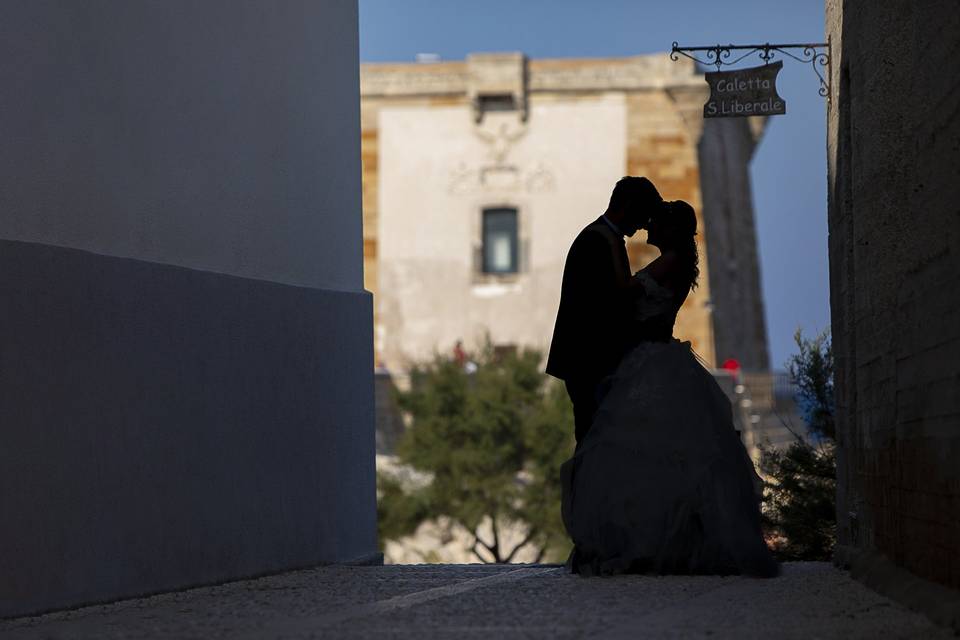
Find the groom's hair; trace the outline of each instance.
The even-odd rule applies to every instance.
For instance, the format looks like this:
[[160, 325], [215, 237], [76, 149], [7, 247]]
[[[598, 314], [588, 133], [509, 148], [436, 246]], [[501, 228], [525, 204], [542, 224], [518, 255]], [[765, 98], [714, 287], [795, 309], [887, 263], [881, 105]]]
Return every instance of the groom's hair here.
[[645, 177], [625, 176], [616, 183], [611, 196], [609, 204], [609, 210], [629, 209], [639, 205], [661, 203], [662, 198], [651, 181]]

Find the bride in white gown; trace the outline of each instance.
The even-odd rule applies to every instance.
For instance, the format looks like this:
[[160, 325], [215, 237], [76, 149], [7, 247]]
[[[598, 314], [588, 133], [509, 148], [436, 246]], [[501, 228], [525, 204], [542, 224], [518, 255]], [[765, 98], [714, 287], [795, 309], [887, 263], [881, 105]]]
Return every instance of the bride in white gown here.
[[731, 404], [710, 373], [698, 361], [688, 343], [671, 338], [678, 310], [697, 279], [696, 220], [692, 207], [679, 200], [650, 223], [648, 242], [661, 250], [661, 256], [634, 276], [631, 283], [635, 342], [605, 385], [606, 391], [591, 426], [574, 457], [563, 465], [563, 520], [575, 547], [568, 564], [573, 572], [589, 575], [624, 573], [741, 574], [768, 577], [778, 574], [778, 567], [762, 537], [759, 518], [760, 481], [733, 425]]

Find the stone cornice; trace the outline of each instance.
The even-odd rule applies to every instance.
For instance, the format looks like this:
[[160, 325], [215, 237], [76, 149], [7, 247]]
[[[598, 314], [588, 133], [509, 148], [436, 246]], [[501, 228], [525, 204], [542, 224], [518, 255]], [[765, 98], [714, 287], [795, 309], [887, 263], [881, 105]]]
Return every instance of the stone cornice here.
[[453, 63], [367, 64], [361, 65], [360, 80], [361, 96], [405, 96], [466, 94], [468, 86], [467, 64], [461, 62]]
[[[527, 60], [527, 90], [532, 93], [540, 92], [640, 90], [703, 86], [703, 75], [697, 72], [692, 61], [684, 59], [672, 62], [666, 53], [622, 58], [566, 59]], [[361, 95], [365, 97], [393, 97], [431, 95], [454, 95], [471, 93], [472, 76], [471, 65], [465, 62], [388, 64], [370, 63], [361, 65]]]
[[584, 59], [565, 60], [559, 59], [529, 61], [529, 85], [531, 91], [575, 91], [636, 90], [664, 88], [704, 83], [702, 75], [696, 73], [692, 60], [672, 62], [666, 53], [628, 58]]

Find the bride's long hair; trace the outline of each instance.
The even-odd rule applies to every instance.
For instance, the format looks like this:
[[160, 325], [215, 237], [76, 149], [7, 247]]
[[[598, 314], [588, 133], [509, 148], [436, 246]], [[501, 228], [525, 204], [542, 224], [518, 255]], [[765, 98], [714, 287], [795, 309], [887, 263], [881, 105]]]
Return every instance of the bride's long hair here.
[[696, 239], [697, 231], [696, 215], [692, 206], [683, 200], [677, 200], [669, 203], [669, 207], [664, 220], [664, 225], [671, 229], [674, 240], [672, 248], [677, 252], [682, 261], [681, 267], [683, 275], [683, 282], [692, 290], [697, 287], [700, 272], [698, 264], [699, 258]]

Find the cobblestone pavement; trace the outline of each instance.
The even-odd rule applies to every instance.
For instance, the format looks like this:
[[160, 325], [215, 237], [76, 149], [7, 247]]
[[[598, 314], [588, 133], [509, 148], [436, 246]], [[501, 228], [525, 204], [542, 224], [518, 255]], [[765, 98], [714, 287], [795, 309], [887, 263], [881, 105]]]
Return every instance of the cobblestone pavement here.
[[828, 563], [794, 563], [785, 565], [782, 577], [770, 580], [729, 577], [632, 576], [584, 579], [550, 566], [429, 565], [366, 567], [326, 567], [28, 618], [0, 622], [0, 639], [216, 638], [418, 638], [561, 638], [841, 638], [845, 639], [952, 638], [953, 633], [871, 591]]

